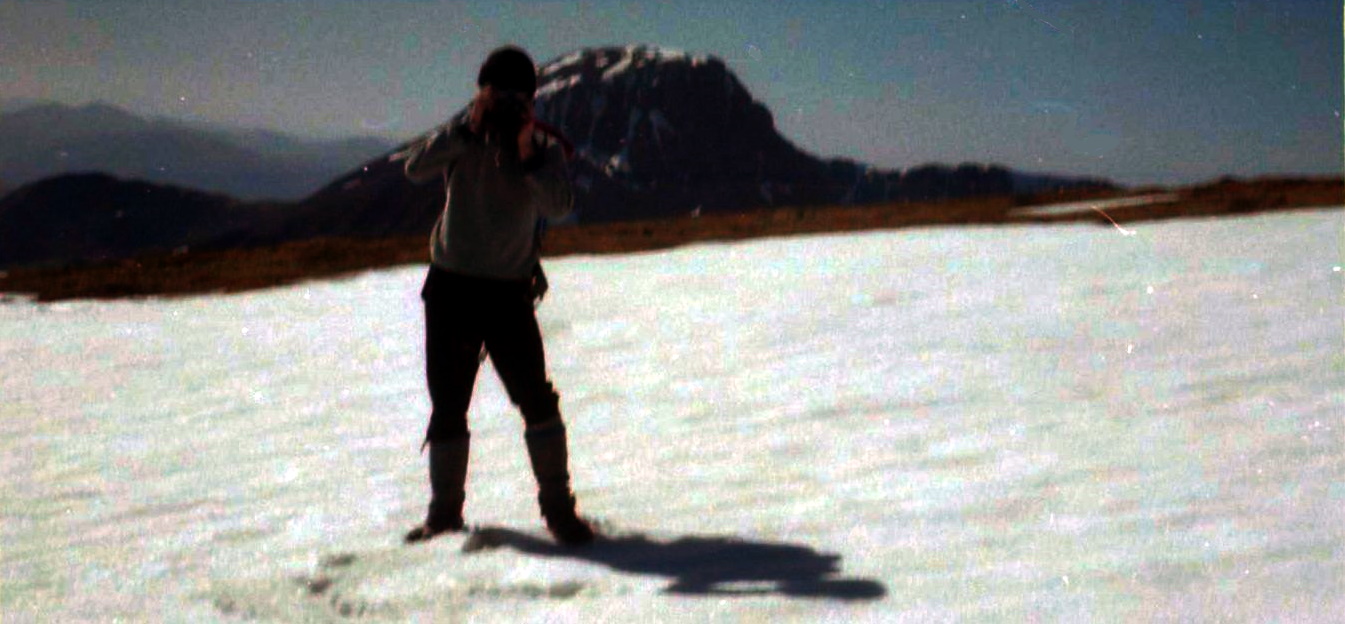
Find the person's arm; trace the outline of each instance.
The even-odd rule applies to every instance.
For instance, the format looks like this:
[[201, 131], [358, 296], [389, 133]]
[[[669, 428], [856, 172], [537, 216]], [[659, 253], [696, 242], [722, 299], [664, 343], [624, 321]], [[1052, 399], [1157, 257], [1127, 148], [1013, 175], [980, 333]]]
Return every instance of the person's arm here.
[[417, 183], [422, 183], [438, 177], [441, 171], [451, 169], [470, 143], [477, 142], [484, 116], [492, 104], [492, 91], [489, 85], [478, 91], [469, 109], [466, 121], [442, 126], [433, 134], [407, 150], [393, 157], [406, 159], [405, 172], [408, 178]]
[[465, 124], [457, 124], [452, 126], [438, 129], [434, 134], [414, 145], [402, 154], [405, 159], [405, 175], [414, 182], [423, 183], [436, 178], [446, 169], [451, 169], [471, 139], [471, 133]]
[[536, 203], [541, 216], [554, 219], [562, 217], [572, 212], [574, 199], [568, 173], [565, 154], [562, 146], [554, 139], [548, 137], [540, 144], [534, 144], [531, 156], [524, 161], [525, 181], [537, 199]]

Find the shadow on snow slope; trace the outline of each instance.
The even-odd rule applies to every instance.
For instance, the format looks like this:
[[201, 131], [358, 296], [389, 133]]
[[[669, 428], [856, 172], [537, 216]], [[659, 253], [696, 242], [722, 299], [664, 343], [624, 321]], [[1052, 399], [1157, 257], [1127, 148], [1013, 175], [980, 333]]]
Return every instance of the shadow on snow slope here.
[[486, 527], [475, 531], [463, 544], [463, 551], [468, 553], [504, 547], [526, 554], [574, 559], [600, 564], [621, 572], [668, 577], [673, 582], [664, 591], [671, 594], [729, 596], [737, 595], [752, 596], [775, 594], [792, 597], [849, 600], [873, 600], [887, 595], [884, 586], [872, 580], [838, 578], [840, 555], [822, 553], [803, 545], [747, 541], [732, 537], [710, 536], [688, 536], [665, 542], [657, 541], [639, 533], [608, 536], [586, 547], [575, 548], [560, 546], [549, 540], [508, 528]]
[[[279, 579], [218, 580], [196, 597], [208, 601], [216, 612], [231, 617], [286, 621], [324, 621], [349, 618], [408, 619], [421, 612], [459, 612], [472, 603], [486, 604], [499, 600], [569, 600], [588, 595], [601, 597], [601, 590], [584, 580], [514, 581], [475, 576], [469, 573], [449, 575], [457, 578], [430, 580], [404, 575], [409, 568], [441, 569], [444, 552], [438, 548], [398, 547], [361, 553], [341, 552], [322, 556], [313, 572]], [[672, 582], [661, 591], [665, 594], [698, 597], [774, 597], [870, 602], [887, 596], [887, 588], [874, 580], [839, 577], [841, 557], [797, 544], [758, 542], [723, 536], [688, 536], [662, 542], [637, 533], [605, 536], [591, 545], [577, 548], [559, 546], [544, 536], [501, 527], [485, 527], [472, 531], [460, 542], [462, 554], [473, 557], [484, 551], [512, 550], [520, 554], [595, 563], [619, 572], [667, 578]], [[432, 595], [424, 592], [426, 584], [440, 586]], [[451, 536], [435, 539], [441, 544]]]

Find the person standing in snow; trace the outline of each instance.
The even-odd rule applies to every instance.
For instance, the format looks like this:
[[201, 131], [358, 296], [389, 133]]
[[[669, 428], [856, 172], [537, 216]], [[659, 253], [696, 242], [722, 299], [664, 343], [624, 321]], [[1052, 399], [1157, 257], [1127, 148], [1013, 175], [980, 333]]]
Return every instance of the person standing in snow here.
[[592, 527], [578, 515], [570, 483], [566, 429], [559, 410], [559, 398], [546, 374], [543, 345], [533, 306], [534, 272], [538, 269], [537, 219], [565, 216], [574, 205], [561, 139], [532, 118], [537, 73], [530, 57], [519, 48], [508, 46], [492, 51], [479, 70], [477, 92], [466, 122], [448, 125], [405, 152], [405, 174], [417, 184], [441, 177], [446, 185], [447, 201], [431, 236], [431, 265], [421, 294], [425, 312], [427, 379], [432, 408], [426, 435], [431, 496], [425, 521], [407, 534], [406, 542], [424, 541], [440, 533], [462, 531], [470, 436], [467, 413], [484, 346], [512, 402], [518, 407], [526, 424], [524, 439], [538, 487], [538, 503], [547, 528], [561, 544], [584, 544], [594, 539]]

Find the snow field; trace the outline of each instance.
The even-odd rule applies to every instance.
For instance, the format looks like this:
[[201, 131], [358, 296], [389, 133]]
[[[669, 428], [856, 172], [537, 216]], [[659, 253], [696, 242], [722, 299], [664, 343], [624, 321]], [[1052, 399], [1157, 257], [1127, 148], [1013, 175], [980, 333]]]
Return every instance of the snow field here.
[[542, 539], [518, 419], [489, 367], [483, 369], [470, 415], [474, 434], [468, 520], [492, 527], [482, 542], [451, 536], [414, 549], [399, 545], [400, 534], [422, 516], [426, 495], [423, 459], [416, 454], [429, 405], [423, 389], [417, 267], [242, 295], [134, 302], [0, 305], [0, 441], [6, 480], [0, 508], [0, 609], [8, 620], [297, 620], [722, 621], [1135, 620], [1334, 621], [1342, 618], [1345, 388], [1338, 209], [1250, 218], [1135, 225], [1134, 236], [1090, 226], [916, 230], [754, 241], [617, 257], [574, 257], [547, 262], [554, 290], [538, 313], [572, 441], [572, 467], [582, 508], [611, 525], [615, 541], [582, 551], [557, 549]]

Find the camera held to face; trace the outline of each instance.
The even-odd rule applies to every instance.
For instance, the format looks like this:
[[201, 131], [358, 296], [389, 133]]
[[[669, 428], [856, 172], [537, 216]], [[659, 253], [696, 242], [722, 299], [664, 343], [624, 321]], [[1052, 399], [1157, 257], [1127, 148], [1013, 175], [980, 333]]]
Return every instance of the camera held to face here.
[[481, 129], [488, 139], [505, 147], [517, 144], [518, 136], [530, 117], [530, 99], [525, 94], [509, 91], [492, 92], [484, 102], [485, 106], [481, 116]]

